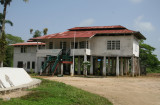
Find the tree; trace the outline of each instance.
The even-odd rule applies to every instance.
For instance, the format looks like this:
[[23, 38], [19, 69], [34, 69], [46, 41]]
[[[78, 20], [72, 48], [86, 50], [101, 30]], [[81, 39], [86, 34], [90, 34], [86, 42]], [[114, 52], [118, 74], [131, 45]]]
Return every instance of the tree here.
[[46, 35], [48, 31], [48, 28], [44, 28], [43, 30], [43, 34]]
[[37, 30], [36, 30], [33, 35], [33, 38], [38, 37], [42, 36], [41, 35], [41, 31]]
[[13, 53], [14, 49], [13, 46], [8, 45], [10, 44], [21, 43], [25, 41], [21, 39], [21, 37], [14, 36], [10, 34], [7, 34], [6, 37], [7, 45], [6, 50], [5, 54], [6, 52], [6, 56], [4, 60], [4, 66], [7, 67], [12, 67], [13, 65]]
[[152, 70], [150, 71], [153, 71], [159, 67], [160, 63], [160, 62], [155, 54], [153, 54], [153, 52], [155, 49], [155, 48], [147, 44], [146, 44], [142, 41], [141, 40], [139, 46], [140, 44], [140, 53], [141, 65], [144, 65], [148, 68]]
[[[3, 19], [3, 15], [4, 14], [0, 13], [0, 31], [1, 33]], [[9, 25], [13, 26], [13, 23], [9, 20], [5, 20], [5, 24], [9, 24]]]
[[[0, 42], [0, 66], [3, 66], [3, 61], [5, 57], [5, 53], [3, 52], [5, 52], [7, 43], [5, 37], [6, 39], [5, 34], [5, 26], [6, 20], [5, 19], [6, 15], [7, 5], [11, 5], [9, 4], [13, 1], [11, 0], [0, 0], [1, 5], [3, 5], [3, 9], [2, 22], [1, 29]], [[22, 0], [26, 2], [29, 0]]]
[[30, 29], [30, 34], [32, 34], [33, 30], [34, 29]]

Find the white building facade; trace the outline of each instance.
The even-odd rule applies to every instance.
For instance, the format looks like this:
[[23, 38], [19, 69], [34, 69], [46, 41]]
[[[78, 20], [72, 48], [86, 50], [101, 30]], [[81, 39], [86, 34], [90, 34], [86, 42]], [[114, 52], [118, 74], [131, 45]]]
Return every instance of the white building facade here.
[[[34, 56], [35, 62], [35, 72], [39, 72], [41, 71], [47, 73], [55, 74], [56, 72], [62, 74], [70, 74], [72, 75], [77, 74], [79, 75], [84, 74], [83, 63], [85, 61], [89, 61], [91, 65], [87, 70], [87, 74], [90, 75], [118, 75], [116, 76], [130, 75], [134, 76], [135, 75], [140, 75], [139, 54], [139, 40], [145, 39], [145, 37], [139, 32], [133, 31], [126, 28], [122, 26], [98, 26], [94, 27], [78, 27], [72, 28], [65, 32], [48, 35], [43, 36], [31, 39], [37, 42], [42, 42], [46, 44], [46, 46], [42, 49], [34, 48], [37, 49], [34, 55], [26, 55], [27, 58], [29, 58], [27, 56]], [[43, 60], [44, 64], [42, 65], [40, 64]], [[15, 59], [19, 59], [18, 57], [14, 57]], [[16, 62], [14, 65], [17, 66]]]

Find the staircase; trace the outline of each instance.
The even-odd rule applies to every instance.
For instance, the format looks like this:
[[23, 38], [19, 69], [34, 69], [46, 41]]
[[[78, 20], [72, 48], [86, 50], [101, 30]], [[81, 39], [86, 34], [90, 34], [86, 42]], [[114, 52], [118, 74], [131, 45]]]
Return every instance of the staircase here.
[[[62, 61], [72, 61], [72, 57], [70, 55], [70, 49], [66, 50], [67, 49], [62, 49], [57, 56], [53, 56], [49, 55], [48, 54], [47, 59], [42, 66], [42, 71], [41, 75], [46, 73], [46, 74], [53, 75], [54, 75], [56, 71], [59, 64], [62, 63], [64, 62]], [[51, 71], [48, 71], [51, 73], [48, 73], [46, 71], [48, 69], [46, 68], [51, 67]]]

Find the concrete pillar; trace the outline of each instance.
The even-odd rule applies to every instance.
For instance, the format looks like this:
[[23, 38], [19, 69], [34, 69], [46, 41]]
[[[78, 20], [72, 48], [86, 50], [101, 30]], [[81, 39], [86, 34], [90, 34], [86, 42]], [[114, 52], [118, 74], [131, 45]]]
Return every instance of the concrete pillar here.
[[127, 67], [127, 72], [129, 75], [130, 66], [129, 68], [130, 65], [129, 58], [128, 58], [127, 62], [128, 66], [127, 64], [128, 69]]
[[81, 65], [80, 60], [80, 56], [78, 56], [78, 75], [82, 74], [81, 73], [81, 66], [80, 68]]
[[140, 62], [138, 57], [138, 76], [142, 75], [141, 74], [141, 73], [140, 70], [141, 72], [140, 67]]
[[134, 57], [135, 56], [132, 56], [132, 60], [131, 69], [132, 77], [134, 77], [135, 70]]
[[112, 74], [115, 74], [116, 72], [116, 62], [115, 58], [112, 58]]
[[108, 57], [108, 76], [110, 73], [110, 57]]
[[[84, 67], [83, 73], [86, 77], [87, 75], [87, 67], [85, 65]], [[88, 55], [84, 54], [84, 62], [88, 61], [87, 60], [87, 56]]]
[[114, 59], [113, 57], [111, 61], [112, 63], [112, 74], [114, 74]]
[[104, 56], [103, 59], [103, 76], [106, 76], [106, 56]]
[[74, 72], [73, 65], [72, 63], [70, 66], [70, 75], [73, 76], [74, 76]]
[[90, 65], [91, 63], [90, 70], [90, 75], [93, 75], [93, 56], [90, 56]]
[[124, 58], [124, 74], [127, 75], [127, 58]]
[[117, 55], [116, 60], [116, 76], [119, 76], [119, 57]]
[[126, 71], [125, 70], [127, 76], [128, 74], [128, 58], [126, 58], [126, 63], [125, 67]]
[[38, 73], [38, 62], [39, 58], [38, 60], [39, 57], [36, 57], [35, 66], [35, 71], [33, 72]]
[[120, 75], [123, 76], [123, 57], [121, 57], [121, 61], [120, 70]]
[[61, 75], [63, 75], [63, 63], [61, 63]]

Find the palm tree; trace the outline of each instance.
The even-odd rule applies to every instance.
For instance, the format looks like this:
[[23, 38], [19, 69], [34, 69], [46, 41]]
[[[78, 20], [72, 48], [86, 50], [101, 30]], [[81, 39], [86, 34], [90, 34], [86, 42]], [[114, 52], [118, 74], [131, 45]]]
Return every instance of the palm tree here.
[[[0, 13], [0, 33], [2, 28], [3, 15], [4, 14]], [[5, 25], [6, 23], [11, 25], [12, 27], [13, 25], [13, 23], [9, 20], [5, 20]]]
[[[0, 0], [1, 5], [5, 6], [3, 8], [2, 22], [1, 29], [0, 42], [0, 64], [1, 68], [3, 65], [3, 61], [5, 57], [6, 46], [7, 44], [5, 36], [5, 25], [6, 19], [5, 21], [6, 13], [7, 5], [11, 5], [9, 4], [13, 1], [11, 0]], [[26, 2], [29, 0], [24, 0], [22, 1]]]
[[34, 29], [30, 29], [30, 34], [32, 34], [33, 30]]
[[48, 28], [44, 28], [43, 30], [43, 34], [46, 35], [48, 31]]

